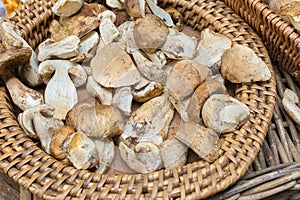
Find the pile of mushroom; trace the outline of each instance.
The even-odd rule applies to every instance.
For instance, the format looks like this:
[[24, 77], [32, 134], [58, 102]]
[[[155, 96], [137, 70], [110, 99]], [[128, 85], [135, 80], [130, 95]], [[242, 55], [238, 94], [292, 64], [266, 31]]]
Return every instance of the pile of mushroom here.
[[[213, 163], [219, 156], [220, 143], [219, 136], [235, 130], [243, 125], [250, 115], [249, 107], [228, 94], [225, 84], [225, 79], [233, 83], [245, 83], [268, 80], [272, 76], [267, 66], [250, 48], [232, 43], [230, 39], [209, 29], [201, 30], [200, 37], [190, 36], [184, 29], [182, 22], [183, 18], [179, 12], [173, 9], [164, 10], [157, 6], [155, 0], [106, 0], [107, 7], [96, 3], [88, 4], [81, 1], [60, 0], [53, 6], [53, 12], [60, 18], [51, 22], [50, 28], [51, 36], [39, 45], [35, 61], [37, 76], [45, 85], [41, 102], [23, 107], [18, 118], [21, 126], [26, 134], [33, 138], [40, 140], [43, 149], [57, 159], [67, 164], [71, 164], [78, 169], [92, 169], [104, 173], [119, 159], [134, 172], [146, 173], [160, 169], [178, 167], [186, 164], [189, 150], [194, 151], [200, 158]], [[4, 45], [11, 43], [10, 37], [19, 44], [10, 44], [22, 49], [24, 53], [14, 54], [17, 59], [27, 55], [18, 65], [24, 65], [33, 51], [23, 48], [23, 41], [16, 40], [15, 31], [12, 35], [5, 27], [11, 27], [10, 30], [17, 29], [10, 24], [2, 23], [1, 40]], [[0, 53], [1, 73], [14, 63], [8, 59], [5, 53]], [[88, 95], [85, 101], [80, 101], [79, 91], [84, 90]], [[126, 10], [128, 18], [120, 20], [120, 16]], [[10, 89], [9, 78], [2, 77]]]

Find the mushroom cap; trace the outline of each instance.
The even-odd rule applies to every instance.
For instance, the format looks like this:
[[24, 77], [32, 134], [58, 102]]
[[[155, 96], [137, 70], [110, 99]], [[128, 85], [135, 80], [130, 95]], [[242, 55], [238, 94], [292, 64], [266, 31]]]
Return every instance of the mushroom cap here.
[[163, 20], [152, 14], [148, 14], [143, 18], [141, 18], [137, 20], [135, 25], [134, 28], [134, 37], [135, 41], [139, 48], [143, 50], [148, 53], [153, 53], [160, 47], [164, 44], [166, 40], [169, 33], [169, 29], [168, 28], [165, 24]]

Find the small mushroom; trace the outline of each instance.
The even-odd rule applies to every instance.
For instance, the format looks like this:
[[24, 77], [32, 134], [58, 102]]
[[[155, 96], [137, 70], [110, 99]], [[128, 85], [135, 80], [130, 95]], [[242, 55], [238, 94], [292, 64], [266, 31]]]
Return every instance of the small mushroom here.
[[163, 9], [158, 6], [157, 5], [157, 1], [153, 0], [145, 0], [153, 14], [160, 18], [162, 20], [163, 20], [166, 25], [170, 27], [174, 26], [174, 24], [170, 15]]
[[174, 27], [171, 27], [174, 29], [180, 31], [182, 31], [184, 24], [183, 20], [184, 20], [182, 15], [179, 10], [171, 7], [170, 7], [165, 10], [171, 17], [172, 18], [174, 23]]
[[207, 28], [202, 31], [201, 32], [200, 38], [198, 42], [195, 58], [192, 58], [195, 60], [205, 66], [210, 67], [217, 63], [221, 60], [221, 56], [223, 55], [224, 51], [230, 48], [232, 44], [231, 40], [226, 36], [215, 32]]
[[51, 58], [58, 58], [67, 59], [76, 56], [79, 52], [79, 48], [80, 40], [77, 36], [73, 35], [71, 35], [57, 42], [56, 41], [52, 39], [48, 39], [41, 43], [38, 48], [39, 51], [38, 56], [38, 60], [40, 61], [44, 61]]
[[98, 51], [95, 57], [91, 61], [91, 65], [94, 80], [98, 83], [105, 87], [110, 88], [114, 88], [128, 86], [136, 84], [140, 81], [140, 75], [132, 60], [128, 54], [124, 51], [119, 43], [113, 42]]
[[290, 1], [290, 2], [280, 6], [275, 12], [280, 16], [282, 17], [282, 19], [292, 24], [297, 31], [300, 32], [300, 22], [299, 18], [300, 12], [300, 2], [298, 1]]
[[77, 12], [78, 11], [79, 11], [83, 4], [84, 0], [59, 0], [53, 5], [52, 10], [55, 15], [63, 17], [67, 17], [71, 16]]
[[290, 89], [286, 89], [283, 96], [282, 103], [285, 110], [292, 119], [299, 125], [300, 125], [300, 109], [297, 105], [298, 102], [299, 104], [299, 98], [296, 93], [295, 93], [291, 90]]
[[219, 156], [219, 151], [220, 147], [219, 138], [218, 134], [212, 129], [202, 126], [197, 123], [196, 123], [192, 121], [185, 123], [181, 123], [179, 130], [176, 133], [175, 137], [180, 141], [184, 143], [203, 159], [209, 162], [214, 162]]
[[19, 107], [23, 111], [27, 109], [44, 103], [43, 95], [39, 92], [25, 86], [19, 79], [15, 77], [14, 72], [13, 72], [16, 67], [21, 66], [27, 64], [30, 58], [32, 51], [27, 47], [25, 48], [5, 50], [0, 52], [0, 76], [4, 82], [15, 105]]
[[84, 134], [79, 132], [77, 132], [73, 134], [64, 142], [64, 148], [66, 152], [67, 157], [74, 167], [78, 169], [89, 169], [97, 166], [99, 162], [99, 158], [97, 149], [93, 140]]
[[115, 89], [114, 96], [113, 94], [112, 104], [115, 108], [119, 109], [119, 110], [122, 114], [122, 115], [126, 117], [126, 118], [130, 116], [131, 112], [131, 109], [133, 97], [131, 89], [131, 87], [121, 87], [123, 88], [119, 88]]
[[119, 111], [112, 106], [102, 105], [97, 102], [92, 103], [81, 103], [74, 106], [67, 116], [67, 124], [75, 127], [76, 130], [85, 134], [90, 137], [101, 138], [112, 137], [121, 134], [124, 128], [124, 124], [123, 119]]
[[237, 129], [246, 122], [250, 115], [250, 111], [248, 107], [243, 103], [232, 97], [228, 95], [222, 94], [214, 94], [208, 98], [204, 104], [202, 110], [202, 117], [204, 122], [206, 126], [213, 129], [219, 133], [225, 133], [233, 131]]
[[107, 10], [105, 11], [104, 11], [98, 15], [98, 19], [100, 22], [99, 29], [101, 38], [100, 39], [103, 44], [102, 47], [103, 47], [111, 43], [114, 39], [118, 37], [119, 33], [119, 31], [117, 27], [116, 27], [114, 23], [116, 19], [116, 16], [113, 11]]
[[163, 92], [164, 88], [161, 84], [152, 81], [144, 87], [140, 89], [137, 89], [132, 92], [133, 96], [133, 99], [138, 102], [142, 102], [143, 103], [151, 99], [160, 96]]
[[271, 72], [266, 64], [261, 58], [257, 56], [253, 50], [248, 47], [236, 44], [229, 49], [225, 51], [221, 58], [221, 73], [223, 77], [233, 83], [243, 83], [261, 81], [268, 81], [271, 77]]
[[169, 169], [182, 166], [186, 164], [188, 151], [188, 147], [183, 143], [174, 137], [173, 138], [165, 140], [160, 146], [160, 152], [163, 165], [166, 169]]
[[161, 19], [156, 16], [152, 14], [147, 14], [145, 17], [137, 19], [134, 28], [134, 37], [135, 41], [139, 48], [146, 52], [147, 53], [153, 53], [164, 44], [166, 40], [169, 33], [169, 29], [168, 28]]
[[99, 158], [99, 163], [97, 167], [97, 172], [102, 174], [106, 172], [111, 166], [115, 156], [115, 147], [114, 143], [111, 139], [107, 138], [100, 139], [96, 138], [92, 138], [95, 144], [95, 146], [97, 150]]
[[124, 6], [127, 12], [132, 19], [140, 18], [145, 16], [146, 4], [145, 0], [125, 0], [124, 2]]
[[154, 144], [150, 142], [142, 142], [137, 144], [133, 149], [128, 147], [127, 145], [122, 142], [119, 144], [120, 154], [122, 158], [131, 169], [139, 173], [147, 173], [160, 169], [162, 165], [162, 162], [159, 147]]
[[110, 8], [114, 9], [123, 10], [124, 8], [123, 2], [122, 4], [120, 1], [121, 0], [106, 0], [106, 3]]
[[19, 120], [21, 126], [25, 133], [26, 133], [30, 136], [32, 136], [35, 138], [39, 138], [39, 139], [44, 150], [49, 154], [50, 154], [50, 143], [53, 136], [64, 124], [63, 121], [53, 118], [54, 114], [54, 109], [53, 107], [46, 104], [42, 104], [28, 109], [18, 115], [18, 122]]
[[227, 90], [225, 86], [221, 83], [217, 81], [213, 80], [208, 80], [199, 85], [193, 94], [188, 105], [187, 110], [189, 117], [189, 119], [193, 120], [196, 122], [200, 122], [200, 120], [201, 110], [206, 100], [213, 94], [226, 94]]
[[160, 96], [152, 99], [148, 101], [141, 106], [135, 111], [131, 115], [125, 126], [123, 133], [121, 135], [122, 141], [127, 141], [132, 144], [136, 144], [140, 142], [152, 142], [153, 144], [160, 145], [166, 137], [168, 132], [168, 127], [173, 118], [174, 112], [171, 104], [168, 99], [168, 94], [164, 94]]
[[162, 52], [164, 52], [167, 56], [168, 57], [172, 59], [190, 59], [194, 57], [196, 53], [197, 41], [198, 40], [194, 39], [183, 33], [173, 29], [169, 29], [169, 33], [164, 44], [160, 48]]
[[175, 96], [175, 98], [170, 95], [169, 98], [169, 100], [174, 107], [176, 111], [177, 111], [180, 116], [181, 120], [184, 120], [182, 121], [186, 122], [190, 121], [189, 116], [187, 111], [190, 100], [190, 98], [186, 98], [182, 100], [175, 99], [177, 98]]
[[68, 111], [72, 109], [72, 108], [78, 101], [77, 93], [75, 88], [86, 82], [87, 76], [83, 68], [79, 65], [66, 60], [48, 60], [43, 62], [39, 66], [39, 72], [44, 81], [47, 85], [45, 91], [45, 101], [47, 104], [52, 105], [55, 109], [55, 113], [54, 118], [60, 119], [64, 119]]
[[112, 105], [112, 89], [110, 88], [106, 88], [95, 82], [94, 78], [91, 76], [89, 76], [87, 82], [86, 88], [89, 92], [92, 95], [98, 98], [103, 105]]

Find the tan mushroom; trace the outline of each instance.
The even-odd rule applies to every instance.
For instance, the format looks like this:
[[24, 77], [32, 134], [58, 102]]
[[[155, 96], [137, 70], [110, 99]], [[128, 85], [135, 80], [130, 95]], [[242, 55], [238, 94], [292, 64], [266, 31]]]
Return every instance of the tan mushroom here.
[[112, 94], [113, 90], [110, 88], [106, 88], [95, 82], [94, 78], [91, 76], [89, 76], [87, 82], [86, 88], [91, 95], [97, 97], [102, 104], [105, 105], [112, 105]]
[[221, 58], [221, 73], [223, 77], [233, 83], [240, 83], [260, 81], [268, 81], [271, 77], [271, 72], [266, 64], [261, 58], [257, 56], [253, 50], [248, 47], [239, 44], [235, 44], [229, 49], [225, 51]]
[[202, 126], [197, 123], [191, 121], [189, 122], [180, 124], [180, 127], [175, 136], [178, 140], [184, 143], [203, 159], [209, 162], [214, 162], [219, 156], [219, 151], [220, 147], [219, 138], [218, 134], [212, 129]]
[[127, 21], [118, 26], [119, 34], [119, 36], [114, 40], [119, 42], [123, 45], [126, 46], [126, 50], [129, 54], [130, 52], [127, 51], [127, 47], [129, 49], [139, 49], [139, 48], [135, 42], [134, 37], [134, 22], [132, 21]]
[[125, 0], [124, 2], [124, 6], [127, 12], [132, 19], [140, 18], [145, 16], [146, 4], [145, 0]]
[[299, 102], [299, 98], [296, 93], [295, 93], [291, 90], [290, 89], [286, 89], [284, 93], [284, 95], [282, 101], [283, 106], [285, 110], [292, 119], [299, 125], [300, 125], [300, 109], [297, 105]]
[[71, 16], [77, 12], [78, 11], [79, 11], [83, 4], [84, 0], [59, 0], [53, 5], [52, 10], [55, 15], [63, 17], [67, 17]]
[[214, 94], [208, 98], [204, 104], [202, 110], [202, 117], [204, 122], [206, 126], [213, 129], [219, 133], [225, 133], [233, 131], [237, 129], [246, 122], [250, 115], [250, 111], [248, 107], [243, 103], [232, 97], [228, 95], [222, 94]]
[[184, 20], [182, 15], [179, 10], [175, 8], [170, 7], [165, 10], [169, 15], [170, 15], [173, 20], [174, 24], [174, 28], [173, 26], [172, 28], [179, 31], [182, 31], [184, 24], [183, 20]]
[[142, 102], [142, 103], [147, 101], [151, 99], [161, 95], [163, 93], [164, 87], [160, 84], [152, 81], [144, 87], [140, 89], [137, 89], [132, 92], [133, 96], [133, 99], [138, 102]]
[[153, 14], [160, 18], [162, 20], [163, 20], [166, 25], [170, 27], [174, 26], [174, 25], [173, 21], [171, 17], [165, 10], [161, 8], [157, 5], [157, 1], [155, 0], [145, 0], [146, 2]]
[[174, 107], [176, 111], [177, 111], [180, 116], [181, 120], [184, 120], [182, 121], [186, 122], [190, 121], [190, 119], [187, 111], [190, 100], [190, 97], [186, 98], [182, 100], [178, 99], [177, 98], [170, 95], [169, 98], [169, 100]]
[[134, 28], [134, 37], [135, 41], [139, 48], [148, 53], [153, 53], [164, 44], [166, 40], [169, 33], [169, 29], [168, 28], [161, 19], [156, 16], [152, 14], [147, 14], [146, 16], [137, 20], [136, 21]]
[[85, 83], [87, 76], [83, 68], [79, 65], [66, 60], [49, 60], [42, 62], [39, 66], [39, 72], [44, 81], [47, 85], [45, 91], [45, 102], [50, 105], [52, 105], [55, 109], [55, 113], [54, 117], [58, 119], [65, 119], [67, 112], [72, 109], [73, 106], [78, 102], [78, 98], [76, 88], [77, 87]]
[[98, 51], [95, 57], [91, 61], [91, 65], [94, 80], [98, 83], [105, 87], [110, 88], [114, 88], [128, 86], [136, 84], [140, 81], [140, 75], [132, 60], [129, 55], [125, 52], [119, 43], [113, 42]]
[[92, 138], [95, 144], [95, 146], [97, 150], [99, 158], [99, 163], [97, 167], [97, 172], [102, 174], [106, 172], [111, 166], [115, 156], [115, 147], [114, 143], [111, 139], [107, 138], [100, 139], [98, 138]]
[[232, 44], [231, 40], [226, 36], [215, 32], [207, 28], [202, 31], [201, 32], [200, 38], [198, 42], [195, 58], [192, 58], [195, 60], [205, 66], [210, 67], [217, 63], [221, 60], [221, 56], [223, 55], [224, 51], [230, 48]]
[[119, 10], [123, 10], [124, 8], [124, 7], [123, 3], [119, 0], [106, 0], [106, 3], [110, 8]]
[[225, 86], [221, 83], [217, 81], [213, 80], [208, 80], [199, 85], [193, 94], [188, 105], [187, 110], [189, 117], [190, 120], [194, 120], [196, 122], [200, 122], [200, 120], [201, 110], [206, 100], [213, 94], [226, 94], [227, 90]]
[[121, 88], [117, 88], [115, 89], [112, 101], [112, 105], [120, 111], [125, 118], [129, 117], [131, 113], [131, 109], [133, 97], [131, 89], [131, 87], [123, 87]]
[[132, 144], [136, 144], [140, 142], [152, 142], [153, 144], [160, 145], [166, 137], [168, 132], [168, 127], [174, 115], [174, 111], [168, 99], [168, 94], [164, 94], [160, 96], [152, 99], [148, 101], [131, 114], [131, 116], [127, 122], [124, 129], [123, 133], [121, 135], [122, 141], [127, 141]]
[[79, 52], [80, 39], [76, 36], [75, 35], [71, 35], [57, 42], [56, 41], [52, 39], [48, 39], [41, 43], [38, 48], [39, 51], [38, 56], [38, 60], [40, 61], [44, 61], [51, 58], [56, 58], [67, 59], [76, 56]]
[[128, 147], [127, 145], [122, 142], [119, 144], [120, 154], [122, 158], [131, 169], [139, 173], [147, 173], [160, 169], [162, 165], [162, 162], [159, 147], [154, 144], [150, 142], [143, 142], [139, 143], [133, 148]]

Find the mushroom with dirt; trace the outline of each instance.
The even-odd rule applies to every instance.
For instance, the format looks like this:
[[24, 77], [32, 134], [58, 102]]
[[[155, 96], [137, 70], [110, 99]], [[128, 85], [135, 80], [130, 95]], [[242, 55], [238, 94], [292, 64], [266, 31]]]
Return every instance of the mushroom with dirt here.
[[68, 111], [71, 110], [74, 105], [78, 102], [78, 98], [76, 88], [82, 85], [86, 82], [87, 76], [85, 71], [79, 64], [73, 63], [67, 60], [46, 60], [39, 65], [39, 72], [44, 81], [46, 85], [45, 94], [44, 93], [46, 103], [53, 106], [55, 110], [54, 118], [59, 119], [65, 119]]

